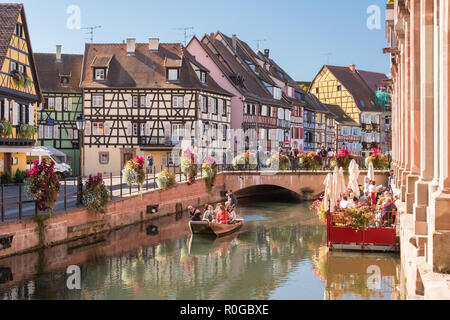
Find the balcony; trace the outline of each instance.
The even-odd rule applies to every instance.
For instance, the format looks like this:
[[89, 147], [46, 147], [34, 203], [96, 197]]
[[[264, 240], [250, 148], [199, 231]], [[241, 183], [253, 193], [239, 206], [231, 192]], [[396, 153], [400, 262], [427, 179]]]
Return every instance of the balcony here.
[[35, 127], [24, 124], [16, 126], [12, 126], [7, 122], [0, 122], [0, 145], [7, 146], [33, 146], [36, 142], [36, 131]]
[[140, 136], [139, 139], [139, 145], [145, 147], [173, 147], [177, 145], [180, 141], [175, 141], [168, 137], [150, 137]]

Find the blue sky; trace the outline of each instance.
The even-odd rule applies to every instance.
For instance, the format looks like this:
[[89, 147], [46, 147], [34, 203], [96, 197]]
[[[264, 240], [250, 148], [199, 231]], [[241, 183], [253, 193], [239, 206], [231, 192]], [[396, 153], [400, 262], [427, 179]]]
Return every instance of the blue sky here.
[[[296, 80], [311, 81], [323, 64], [348, 65], [355, 63], [359, 69], [389, 73], [389, 58], [380, 51], [387, 46], [385, 38], [385, 0], [274, 0], [270, 1], [262, 0], [172, 0], [168, 1], [156, 0], [109, 0], [23, 0], [31, 33], [32, 44], [34, 52], [55, 52], [55, 44], [63, 44], [63, 53], [83, 53], [87, 36], [85, 30], [69, 29], [66, 24], [70, 16], [67, 12], [68, 6], [75, 5], [80, 8], [81, 27], [102, 25], [101, 29], [96, 30], [94, 42], [120, 42], [128, 38], [136, 38], [138, 42], [147, 42], [149, 37], [158, 37], [163, 42], [180, 42], [184, 40], [183, 31], [174, 29], [181, 27], [194, 27], [193, 33], [200, 37], [204, 34], [219, 30], [229, 35], [236, 34], [256, 50], [256, 39], [266, 39], [260, 45], [261, 50], [267, 48], [271, 49], [271, 57]], [[367, 7], [377, 5], [381, 10], [381, 28], [373, 30], [367, 28], [368, 13]]]

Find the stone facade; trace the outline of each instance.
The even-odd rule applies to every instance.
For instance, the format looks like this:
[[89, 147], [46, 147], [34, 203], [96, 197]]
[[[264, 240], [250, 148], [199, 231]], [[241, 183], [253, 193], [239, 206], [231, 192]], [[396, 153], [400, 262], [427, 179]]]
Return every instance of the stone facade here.
[[[436, 296], [433, 292], [439, 286], [427, 285], [426, 280], [430, 278], [424, 273], [432, 273], [445, 279], [444, 273], [450, 273], [450, 184], [449, 140], [450, 134], [448, 124], [450, 115], [448, 105], [449, 84], [448, 79], [449, 10], [450, 6], [447, 0], [397, 0], [387, 4], [387, 39], [391, 46], [383, 51], [391, 54], [391, 66], [393, 97], [392, 101], [393, 123], [393, 167], [395, 174], [395, 186], [404, 205], [405, 214], [401, 219], [401, 229], [411, 232], [401, 231], [402, 248], [405, 252], [402, 263], [413, 267], [410, 273], [415, 280], [415, 290], [428, 297]], [[448, 299], [450, 291], [443, 280], [442, 285], [446, 290]], [[438, 292], [444, 292], [441, 287]]]

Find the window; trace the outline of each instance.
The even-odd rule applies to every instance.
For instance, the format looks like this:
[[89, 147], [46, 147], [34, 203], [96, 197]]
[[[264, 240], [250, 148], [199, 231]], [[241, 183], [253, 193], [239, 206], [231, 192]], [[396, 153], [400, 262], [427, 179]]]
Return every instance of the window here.
[[10, 72], [15, 71], [13, 70], [18, 70], [18, 64], [15, 62], [11, 61], [10, 64]]
[[207, 98], [206, 96], [202, 96], [202, 112], [204, 113], [208, 113], [208, 103]]
[[283, 120], [284, 120], [284, 110], [280, 108], [278, 110], [278, 119]]
[[202, 71], [200, 71], [196, 74], [198, 74], [200, 81], [204, 84], [206, 84], [206, 72]]
[[282, 90], [280, 88], [276, 87], [274, 87], [274, 99], [280, 100], [282, 96]]
[[145, 136], [145, 123], [141, 123], [140, 126], [140, 136], [143, 137]]
[[63, 98], [63, 109], [64, 111], [68, 111], [68, 99], [70, 98]]
[[133, 123], [132, 126], [132, 135], [134, 136], [138, 136], [139, 131], [137, 130], [139, 130], [139, 126], [138, 123]]
[[93, 135], [98, 136], [100, 136], [104, 134], [104, 124], [100, 122], [95, 122], [92, 124], [93, 134]]
[[95, 70], [94, 68], [95, 76], [95, 80], [99, 80], [100, 81], [105, 80], [105, 69], [101, 68], [96, 68]]
[[268, 114], [267, 106], [266, 105], [262, 105], [261, 108], [261, 116], [267, 116]]
[[167, 69], [167, 80], [170, 81], [178, 81], [179, 75], [179, 70], [177, 69]]
[[365, 105], [363, 100], [360, 100], [361, 105], [364, 109]]
[[316, 88], [316, 94], [319, 93], [319, 88]]
[[228, 127], [227, 125], [223, 125], [222, 135], [223, 139], [223, 141], [226, 141], [228, 136], [227, 134], [228, 132]]
[[16, 24], [15, 35], [19, 37], [23, 37], [23, 27], [21, 23], [18, 23]]
[[212, 134], [211, 136], [212, 140], [217, 140], [218, 126], [217, 124], [213, 124], [212, 127]]
[[175, 108], [183, 108], [184, 104], [184, 96], [173, 96], [172, 99], [172, 107]]
[[179, 141], [183, 140], [185, 127], [184, 126], [183, 124], [172, 124], [172, 141]]
[[24, 124], [28, 124], [29, 122], [29, 113], [28, 109], [29, 109], [27, 105], [19, 104], [20, 112], [19, 123]]
[[4, 99], [0, 100], [0, 120], [5, 119], [6, 117], [6, 104], [4, 100], [2, 100]]
[[20, 64], [18, 64], [18, 71], [23, 74], [24, 72], [25, 74], [25, 69], [24, 65]]
[[100, 164], [104, 164], [105, 165], [109, 163], [109, 152], [99, 152], [99, 162]]
[[101, 95], [93, 95], [92, 98], [92, 107], [95, 108], [103, 108], [103, 96]]
[[146, 105], [146, 97], [145, 95], [141, 95], [140, 98], [140, 107], [145, 107]]
[[44, 139], [53, 139], [53, 137], [54, 127], [52, 126], [44, 126]]
[[254, 105], [252, 105], [252, 113], [250, 114], [255, 115], [256, 115], [256, 106]]
[[227, 104], [226, 100], [222, 99], [219, 100], [222, 106], [222, 114], [223, 116], [227, 116]]
[[340, 85], [337, 86], [337, 91], [340, 91], [338, 92], [342, 91], [342, 86]]
[[68, 87], [69, 83], [69, 77], [61, 77], [60, 82], [61, 82], [61, 86], [64, 87]]
[[53, 111], [55, 108], [55, 98], [48, 98], [47, 104], [47, 108], [48, 110]]
[[210, 99], [212, 107], [212, 113], [216, 115], [218, 114], [218, 110], [217, 99], [215, 98], [211, 98], [210, 96], [209, 100]]

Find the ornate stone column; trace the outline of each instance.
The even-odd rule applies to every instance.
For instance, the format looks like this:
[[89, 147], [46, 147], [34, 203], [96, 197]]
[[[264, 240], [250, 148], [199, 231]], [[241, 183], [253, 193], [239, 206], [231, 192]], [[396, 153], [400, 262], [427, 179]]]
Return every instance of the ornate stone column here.
[[421, 60], [420, 57], [421, 50], [420, 23], [420, 0], [411, 0], [410, 5], [410, 64], [410, 80], [409, 84], [410, 92], [409, 101], [410, 119], [409, 126], [410, 138], [409, 142], [410, 146], [410, 173], [406, 178], [406, 212], [412, 214], [415, 200], [415, 184], [418, 180], [420, 175], [421, 159], [420, 149], [421, 147], [421, 116], [420, 111], [421, 97], [420, 86], [421, 88], [420, 73]]
[[428, 217], [428, 242], [429, 250], [428, 261], [432, 263], [433, 268], [435, 272], [450, 272], [450, 178], [449, 174], [450, 170], [449, 149], [450, 130], [448, 125], [450, 120], [449, 103], [449, 78], [448, 74], [449, 68], [449, 24], [450, 6], [449, 1], [445, 0], [438, 1], [439, 19], [439, 48], [440, 52], [439, 61], [439, 66], [441, 71], [439, 75], [439, 134], [440, 138], [439, 143], [439, 187], [437, 191], [432, 194], [431, 201], [434, 202], [434, 209]]
[[434, 7], [434, 3], [427, 0], [421, 0], [421, 13], [420, 23], [421, 41], [420, 45], [421, 57], [421, 105], [420, 109], [421, 127], [421, 147], [420, 151], [421, 159], [421, 168], [419, 181], [415, 184], [415, 201], [413, 210], [415, 225], [415, 235], [427, 235], [427, 208], [429, 204], [429, 187], [433, 178], [434, 170], [434, 105]]

